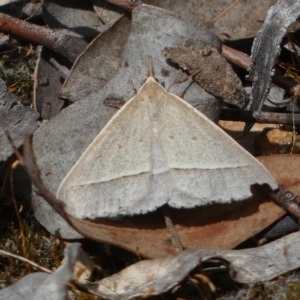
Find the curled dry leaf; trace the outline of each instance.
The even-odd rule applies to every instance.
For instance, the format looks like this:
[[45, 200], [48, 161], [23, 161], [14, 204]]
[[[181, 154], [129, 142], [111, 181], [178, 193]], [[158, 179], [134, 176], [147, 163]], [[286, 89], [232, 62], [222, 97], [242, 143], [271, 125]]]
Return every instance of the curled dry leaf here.
[[232, 278], [237, 282], [250, 284], [270, 280], [277, 276], [300, 267], [300, 255], [299, 251], [300, 243], [300, 233], [298, 232], [289, 235], [269, 244], [255, 248], [240, 250], [189, 250], [183, 251], [175, 256], [168, 256], [136, 263], [116, 274], [94, 283], [90, 283], [83, 286], [91, 293], [108, 299], [115, 300], [124, 298], [128, 299], [140, 296], [147, 293], [149, 295], [158, 295], [168, 290], [180, 282], [193, 269], [201, 262], [218, 259], [227, 261], [229, 264], [229, 272]]
[[188, 72], [199, 85], [208, 92], [218, 97], [223, 98], [224, 102], [235, 105], [241, 108], [245, 107], [246, 103], [245, 96], [245, 92], [243, 87], [241, 81], [233, 70], [231, 66], [215, 48], [207, 46], [203, 49], [194, 49], [186, 47], [181, 47], [165, 48], [163, 52], [164, 56], [179, 65], [183, 70]]

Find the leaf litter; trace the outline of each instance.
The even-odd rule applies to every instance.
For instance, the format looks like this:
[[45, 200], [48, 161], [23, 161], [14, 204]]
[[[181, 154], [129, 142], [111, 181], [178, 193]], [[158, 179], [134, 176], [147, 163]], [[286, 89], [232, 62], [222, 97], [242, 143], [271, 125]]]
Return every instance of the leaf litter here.
[[[179, 95], [185, 92], [185, 99], [199, 108], [212, 118], [216, 120], [220, 107], [220, 102], [216, 97], [204, 91], [199, 85], [191, 84], [191, 80], [174, 85], [178, 76], [182, 76], [182, 72], [168, 65], [161, 51], [167, 43], [176, 45], [184, 43], [191, 43], [200, 48], [209, 43], [221, 50], [221, 41], [204, 27], [162, 9], [145, 5], [137, 8], [133, 11], [131, 27], [132, 29], [124, 47], [121, 58], [117, 58], [119, 69], [111, 69], [111, 65], [115, 66], [114, 59], [112, 64], [108, 64], [108, 72], [103, 79], [110, 79], [98, 91], [88, 95], [64, 109], [61, 113], [47, 123], [47, 126], [41, 126], [35, 133], [33, 142], [37, 160], [42, 172], [42, 177], [52, 193], [56, 193], [61, 182], [75, 163], [116, 111], [116, 109], [104, 104], [105, 99], [114, 98], [128, 100], [136, 94], [133, 87], [138, 88], [142, 85], [145, 76], [140, 76], [147, 73], [147, 58], [149, 54], [152, 56], [156, 70], [156, 75], [167, 87], [171, 87], [170, 92]], [[63, 238], [78, 238], [79, 234], [75, 232], [37, 196], [33, 195], [33, 204], [36, 216], [45, 227], [52, 233], [59, 231]], [[53, 173], [49, 176], [43, 176], [51, 169]], [[159, 30], [160, 26], [165, 28], [164, 33]], [[94, 80], [91, 85], [87, 84], [86, 88], [93, 85]], [[100, 59], [106, 52], [102, 52]], [[80, 83], [82, 79], [74, 81]], [[194, 37], [201, 32], [200, 36]], [[78, 61], [84, 58], [81, 56]], [[77, 89], [74, 85], [76, 94]]]
[[[283, 255], [287, 255], [289, 252], [290, 247], [288, 244], [283, 248], [281, 248], [281, 251], [285, 254]], [[151, 287], [150, 289], [146, 290], [146, 291], [145, 293], [145, 289], [143, 295], [144, 295], [148, 293], [148, 295], [152, 293], [153, 293], [153, 291]], [[286, 185], [289, 185], [288, 180], [286, 181]], [[116, 282], [115, 284], [114, 282], [114, 289], [117, 285]], [[289, 178], [287, 177], [292, 177], [290, 176], [292, 174], [289, 174], [289, 176], [286, 177]], [[293, 159], [296, 157], [291, 157], [291, 159]], [[135, 292], [133, 291], [132, 293], [134, 294]], [[283, 178], [284, 181], [286, 178]], [[115, 296], [111, 296], [111, 297], [115, 297], [116, 295]], [[274, 274], [276, 273], [275, 271]], [[264, 245], [263, 247], [265, 247]], [[256, 249], [258, 249], [257, 247]], [[283, 160], [284, 162], [284, 159]]]
[[[188, 250], [180, 252], [176, 255], [143, 261], [132, 266], [111, 277], [109, 277], [100, 282], [86, 285], [80, 285], [83, 289], [105, 298], [112, 299], [118, 299], [123, 297], [130, 298], [136, 297], [144, 294], [150, 291], [150, 294], [159, 294], [171, 288], [184, 278], [187, 274], [199, 264], [212, 258], [220, 258], [229, 262], [229, 272], [233, 279], [239, 282], [246, 283], [253, 283], [263, 280], [269, 280], [281, 274], [298, 267], [299, 258], [297, 257], [300, 240], [299, 232], [297, 232], [267, 245], [251, 249], [239, 250]], [[34, 157], [28, 148], [31, 157], [28, 157], [27, 151], [25, 151], [25, 159], [17, 153], [20, 160], [29, 172], [37, 187], [45, 188], [39, 178], [35, 178], [34, 173], [37, 172], [35, 162], [30, 161]], [[269, 263], [272, 257], [276, 257], [276, 263]], [[29, 139], [27, 139], [27, 147], [31, 147], [28, 143]], [[154, 274], [151, 274], [152, 267]], [[43, 193], [42, 189], [38, 192]], [[142, 273], [139, 275], [140, 269]], [[152, 278], [151, 282], [148, 278]], [[134, 283], [137, 285], [135, 289]], [[63, 206], [60, 207], [63, 211]], [[185, 273], [183, 267], [186, 269]]]

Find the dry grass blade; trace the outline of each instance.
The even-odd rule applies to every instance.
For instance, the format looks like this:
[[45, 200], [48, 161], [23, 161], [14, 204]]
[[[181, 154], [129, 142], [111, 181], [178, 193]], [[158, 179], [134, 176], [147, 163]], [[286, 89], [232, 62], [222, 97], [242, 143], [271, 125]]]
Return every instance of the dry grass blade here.
[[16, 255], [0, 249], [0, 254], [6, 256], [18, 259], [19, 260], [23, 261], [29, 264], [38, 269], [47, 273], [51, 274], [52, 272], [48, 269], [39, 265], [32, 261], [23, 257]]

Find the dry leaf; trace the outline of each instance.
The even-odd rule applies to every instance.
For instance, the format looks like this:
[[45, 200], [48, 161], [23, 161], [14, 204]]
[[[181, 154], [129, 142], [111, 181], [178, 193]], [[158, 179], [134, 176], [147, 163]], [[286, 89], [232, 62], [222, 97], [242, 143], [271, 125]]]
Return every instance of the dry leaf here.
[[142, 261], [130, 266], [116, 274], [94, 283], [87, 284], [85, 287], [91, 293], [107, 299], [115, 300], [124, 298], [129, 299], [141, 296], [144, 294], [153, 295], [158, 295], [168, 290], [177, 284], [185, 277], [201, 262], [218, 259], [227, 261], [229, 264], [229, 271], [232, 278], [237, 282], [250, 284], [270, 280], [282, 274], [300, 267], [300, 255], [299, 251], [300, 243], [300, 233], [298, 232], [289, 235], [269, 244], [259, 247], [249, 249], [237, 250], [189, 250], [183, 251], [175, 256], [167, 256], [150, 260]]
[[100, 33], [108, 29], [108, 26], [103, 24], [102, 23], [94, 11], [91, 1], [56, 0], [43, 0], [43, 17], [45, 21], [50, 28], [66, 28], [83, 37], [88, 38], [93, 38]]
[[284, 189], [292, 191], [296, 195], [300, 195], [300, 171], [299, 173], [300, 167], [300, 154], [277, 154], [279, 155], [265, 156], [259, 157], [260, 162], [265, 166], [274, 177], [279, 185], [283, 186]]
[[130, 33], [131, 19], [126, 15], [108, 30], [94, 39], [87, 47], [77, 59], [73, 66], [69, 75], [62, 86], [60, 97], [74, 102], [84, 98], [90, 94], [95, 93], [114, 77], [115, 74], [119, 67], [124, 46]]
[[35, 291], [42, 283], [44, 281], [50, 276], [49, 274], [41, 272], [37, 272], [25, 276], [19, 280], [15, 283], [8, 287], [0, 290], [0, 299], [3, 300], [25, 300], [32, 299], [32, 296]]
[[224, 102], [235, 105], [242, 109], [246, 105], [245, 92], [241, 81], [235, 73], [230, 65], [216, 49], [209, 46], [207, 46], [203, 49], [193, 49], [186, 47], [165, 48], [163, 52], [165, 57], [178, 64], [183, 70], [188, 72], [199, 85], [208, 92], [218, 97], [223, 98]]
[[171, 11], [182, 16], [187, 19], [191, 19], [200, 24], [204, 24], [216, 33], [225, 32], [229, 35], [232, 40], [249, 38], [256, 36], [257, 32], [260, 28], [262, 24], [257, 20], [264, 20], [268, 9], [277, 2], [274, 0], [251, 0], [253, 1], [241, 0], [238, 1], [234, 0], [209, 0], [187, 0], [183, 1], [179, 0], [144, 0], [143, 3], [158, 6]]

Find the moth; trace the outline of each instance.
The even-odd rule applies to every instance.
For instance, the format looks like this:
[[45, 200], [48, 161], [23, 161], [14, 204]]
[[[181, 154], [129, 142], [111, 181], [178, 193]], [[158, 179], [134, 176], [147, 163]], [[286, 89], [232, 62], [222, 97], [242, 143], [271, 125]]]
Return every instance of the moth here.
[[248, 198], [252, 195], [250, 189], [251, 185], [267, 183], [272, 189], [277, 188], [277, 184], [266, 168], [231, 138], [214, 123], [192, 106], [177, 96], [166, 91], [153, 77], [152, 71], [149, 77], [135, 96], [125, 103], [101, 131], [72, 168], [62, 182], [57, 193], [57, 198], [65, 202], [67, 212], [78, 219], [113, 218], [124, 216], [129, 216], [151, 212], [164, 205], [168, 205], [173, 208], [190, 208], [207, 205], [213, 203], [229, 203], [233, 201], [240, 201]]

